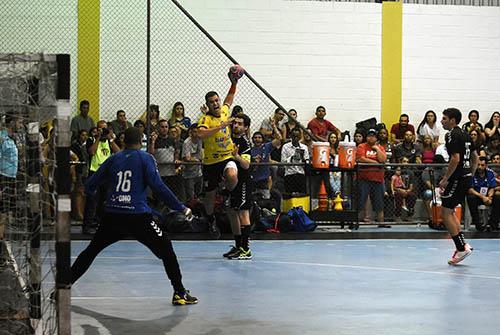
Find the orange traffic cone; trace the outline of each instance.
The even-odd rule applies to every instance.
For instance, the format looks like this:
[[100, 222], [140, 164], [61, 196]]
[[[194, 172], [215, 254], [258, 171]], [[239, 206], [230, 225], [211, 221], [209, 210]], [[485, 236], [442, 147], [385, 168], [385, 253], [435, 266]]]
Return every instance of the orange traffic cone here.
[[323, 180], [322, 179], [318, 195], [318, 211], [327, 211], [328, 203], [328, 199], [326, 190], [325, 185]]

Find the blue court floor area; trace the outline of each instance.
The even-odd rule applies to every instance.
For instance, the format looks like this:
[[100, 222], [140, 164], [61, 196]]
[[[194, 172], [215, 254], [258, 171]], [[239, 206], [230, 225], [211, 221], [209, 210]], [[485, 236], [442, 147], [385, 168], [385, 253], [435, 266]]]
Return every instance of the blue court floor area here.
[[[454, 245], [451, 240], [431, 240], [253, 241], [254, 260], [248, 261], [224, 260], [221, 255], [229, 249], [229, 241], [175, 241], [174, 246], [180, 262], [186, 287], [199, 299], [199, 305], [174, 307], [170, 303], [172, 291], [161, 264], [146, 248], [134, 241], [119, 242], [103, 251], [86, 274], [72, 287], [72, 334], [140, 335], [161, 334], [248, 334], [255, 335], [286, 334], [420, 335], [447, 334], [491, 335], [500, 333], [500, 239], [470, 240], [475, 250], [459, 267], [446, 264]], [[74, 257], [87, 245], [87, 241], [73, 241], [71, 253]]]

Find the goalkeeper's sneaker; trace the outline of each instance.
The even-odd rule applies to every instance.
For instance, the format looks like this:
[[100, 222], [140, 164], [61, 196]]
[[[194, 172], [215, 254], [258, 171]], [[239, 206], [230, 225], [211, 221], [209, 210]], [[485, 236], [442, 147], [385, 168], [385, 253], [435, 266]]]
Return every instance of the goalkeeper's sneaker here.
[[466, 250], [462, 251], [455, 250], [454, 255], [453, 253], [452, 257], [448, 262], [449, 265], [455, 265], [459, 263], [467, 257], [472, 253], [473, 249], [470, 245], [466, 243], [465, 245], [465, 249]]
[[229, 251], [223, 254], [223, 257], [226, 258], [231, 258], [231, 257], [239, 252], [239, 248], [237, 248], [237, 247], [233, 245]]
[[174, 292], [172, 300], [172, 304], [175, 305], [184, 305], [197, 304], [199, 300], [195, 297], [191, 296], [189, 291], [187, 290], [183, 292]]
[[252, 254], [250, 249], [246, 250], [241, 247], [240, 247], [236, 253], [232, 255], [230, 255], [229, 259], [238, 260], [251, 260], [252, 258]]

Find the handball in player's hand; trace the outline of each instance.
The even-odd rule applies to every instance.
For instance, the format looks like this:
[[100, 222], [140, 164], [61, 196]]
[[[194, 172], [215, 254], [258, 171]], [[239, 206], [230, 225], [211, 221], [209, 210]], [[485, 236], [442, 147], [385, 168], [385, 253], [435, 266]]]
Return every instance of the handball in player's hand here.
[[191, 220], [192, 222], [193, 216], [191, 209], [188, 207], [186, 207], [183, 212], [184, 216], [185, 214], [186, 219], [189, 223]]
[[228, 75], [232, 83], [235, 83], [244, 75], [245, 71], [240, 65], [237, 64], [230, 67]]

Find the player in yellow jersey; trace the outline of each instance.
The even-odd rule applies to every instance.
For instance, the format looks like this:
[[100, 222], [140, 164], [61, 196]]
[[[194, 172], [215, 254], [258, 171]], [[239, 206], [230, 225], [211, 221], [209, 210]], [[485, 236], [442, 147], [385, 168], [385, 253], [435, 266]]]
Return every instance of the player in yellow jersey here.
[[205, 100], [208, 111], [203, 115], [198, 123], [198, 136], [202, 139], [204, 149], [203, 168], [203, 172], [205, 195], [205, 207], [209, 223], [209, 230], [214, 238], [220, 238], [220, 231], [216, 225], [215, 221], [214, 210], [214, 205], [217, 187], [220, 182], [224, 181], [226, 190], [230, 192], [236, 187], [238, 180], [238, 171], [237, 166], [233, 158], [233, 143], [231, 137], [231, 126], [234, 120], [230, 115], [230, 108], [233, 102], [236, 91], [237, 79], [230, 75], [231, 86], [228, 93], [221, 107], [219, 96], [215, 91], [208, 92], [205, 96]]

